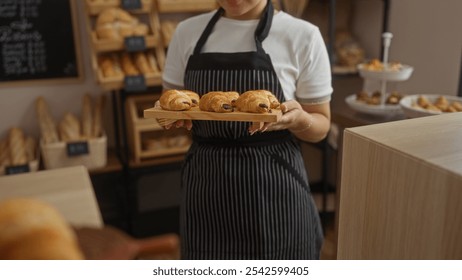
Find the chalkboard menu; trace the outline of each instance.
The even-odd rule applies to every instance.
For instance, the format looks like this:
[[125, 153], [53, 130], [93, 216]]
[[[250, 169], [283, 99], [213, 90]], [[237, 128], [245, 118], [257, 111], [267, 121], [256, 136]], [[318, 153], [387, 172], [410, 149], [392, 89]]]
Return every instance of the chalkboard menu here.
[[74, 0], [0, 0], [0, 82], [12, 82], [32, 80], [37, 81], [42, 81], [50, 79], [73, 79], [81, 76], [78, 46], [78, 39], [74, 13], [76, 12]]

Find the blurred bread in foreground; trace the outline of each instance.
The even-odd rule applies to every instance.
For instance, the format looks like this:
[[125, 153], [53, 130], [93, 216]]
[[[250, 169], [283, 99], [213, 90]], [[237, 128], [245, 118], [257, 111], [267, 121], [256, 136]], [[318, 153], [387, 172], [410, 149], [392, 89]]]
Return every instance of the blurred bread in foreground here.
[[56, 209], [50, 205], [37, 199], [27, 198], [12, 198], [0, 202], [0, 259], [23, 260], [62, 260], [83, 259], [84, 257], [81, 251], [75, 234], [70, 226]]

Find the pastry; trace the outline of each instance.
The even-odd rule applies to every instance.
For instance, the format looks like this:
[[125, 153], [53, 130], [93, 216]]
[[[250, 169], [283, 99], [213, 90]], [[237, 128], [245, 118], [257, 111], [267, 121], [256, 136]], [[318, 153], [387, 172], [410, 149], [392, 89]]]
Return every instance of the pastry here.
[[185, 93], [179, 90], [166, 90], [161, 96], [159, 100], [161, 108], [165, 110], [177, 111], [188, 110], [190, 109], [192, 105], [192, 101], [190, 97]]
[[240, 95], [236, 92], [211, 91], [205, 94], [200, 98], [199, 108], [204, 111], [224, 113], [222, 112], [230, 112], [234, 111], [234, 104]]
[[0, 202], [0, 259], [7, 260], [60, 260], [83, 259], [84, 257], [79, 246], [78, 241], [74, 232], [70, 226], [56, 209], [50, 205], [37, 199], [29, 198], [11, 198]]
[[200, 96], [195, 92], [188, 90], [181, 90], [181, 92], [185, 93], [190, 97], [192, 101], [191, 106], [194, 107], [198, 106], [200, 101]]
[[242, 93], [236, 101], [236, 106], [239, 111], [245, 112], [256, 113], [260, 113], [271, 112], [271, 109], [277, 108], [280, 104], [276, 97], [270, 92], [265, 90], [253, 90]]

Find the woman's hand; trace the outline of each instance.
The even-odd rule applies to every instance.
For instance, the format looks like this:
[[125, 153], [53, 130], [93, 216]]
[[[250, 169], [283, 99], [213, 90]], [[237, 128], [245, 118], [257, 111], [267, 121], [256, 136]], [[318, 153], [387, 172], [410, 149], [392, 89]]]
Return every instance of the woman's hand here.
[[[187, 129], [187, 130], [191, 130], [192, 126], [192, 121], [190, 120], [183, 120], [163, 119], [156, 119], [156, 120], [160, 126], [167, 130], [173, 127], [174, 128], [179, 128], [183, 127]], [[154, 107], [155, 108], [161, 108], [160, 106], [160, 102], [158, 101], [156, 101]]]
[[281, 104], [281, 110], [283, 114], [279, 121], [274, 123], [265, 123], [261, 126], [254, 123], [249, 129], [249, 133], [281, 130], [288, 129], [299, 138], [304, 141], [317, 142], [324, 138], [329, 130], [330, 126], [330, 103], [326, 102], [321, 104], [305, 105], [300, 104], [297, 100], [291, 100]]

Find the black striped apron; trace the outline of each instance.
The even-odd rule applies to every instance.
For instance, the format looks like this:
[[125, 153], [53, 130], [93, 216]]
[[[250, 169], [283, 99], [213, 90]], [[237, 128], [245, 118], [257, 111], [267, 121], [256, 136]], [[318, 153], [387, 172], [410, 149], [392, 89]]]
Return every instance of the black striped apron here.
[[[318, 259], [322, 240], [322, 233], [318, 212], [311, 196], [304, 164], [300, 150], [299, 144], [287, 130], [249, 135], [247, 129], [250, 123], [242, 122], [210, 121], [194, 121], [192, 132], [194, 141], [186, 157], [182, 174], [182, 196], [180, 229], [183, 259]], [[272, 22], [273, 8], [269, 0], [268, 4], [255, 32], [257, 51], [238, 53], [201, 53], [201, 50], [214, 26], [223, 14], [223, 9], [218, 10], [206, 27], [198, 42], [194, 52], [189, 59], [185, 74], [185, 87], [202, 95], [210, 91], [233, 91], [242, 92], [254, 89], [265, 89], [274, 93], [281, 101], [285, 101], [282, 89], [275, 72], [270, 57], [262, 49], [262, 42], [267, 36]]]

